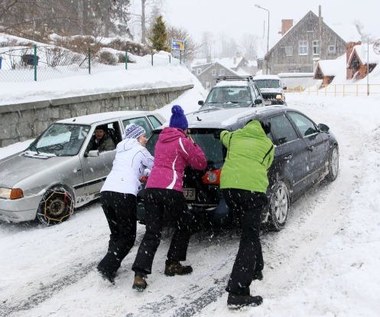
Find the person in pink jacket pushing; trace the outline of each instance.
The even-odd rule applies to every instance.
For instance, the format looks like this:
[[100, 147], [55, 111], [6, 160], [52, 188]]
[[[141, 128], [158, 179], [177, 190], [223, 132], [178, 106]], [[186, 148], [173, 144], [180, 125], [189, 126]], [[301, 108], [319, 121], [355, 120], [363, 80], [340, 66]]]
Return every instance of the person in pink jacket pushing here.
[[142, 292], [147, 286], [146, 278], [151, 272], [154, 257], [160, 243], [164, 212], [168, 213], [175, 221], [175, 229], [168, 252], [165, 267], [165, 274], [169, 276], [190, 274], [193, 270], [191, 266], [184, 266], [179, 262], [186, 260], [187, 250], [191, 234], [191, 225], [192, 219], [187, 210], [187, 206], [183, 193], [183, 182], [184, 170], [187, 166], [199, 170], [206, 169], [207, 161], [204, 153], [200, 147], [187, 135], [188, 123], [183, 110], [179, 105], [173, 105], [169, 126], [162, 130], [155, 146], [155, 157], [154, 164], [147, 182], [144, 202], [146, 231], [138, 250], [132, 269], [135, 273], [133, 288]]

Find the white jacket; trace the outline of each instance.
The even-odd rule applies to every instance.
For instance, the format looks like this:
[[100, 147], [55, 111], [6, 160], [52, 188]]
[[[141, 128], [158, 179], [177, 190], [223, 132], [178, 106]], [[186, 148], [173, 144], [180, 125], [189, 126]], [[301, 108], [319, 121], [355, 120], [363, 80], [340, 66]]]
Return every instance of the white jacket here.
[[100, 192], [109, 191], [137, 195], [140, 184], [139, 178], [144, 175], [144, 170], [152, 168], [154, 159], [147, 149], [138, 142], [137, 139], [125, 139], [119, 143], [116, 148], [116, 153], [112, 169], [105, 182]]

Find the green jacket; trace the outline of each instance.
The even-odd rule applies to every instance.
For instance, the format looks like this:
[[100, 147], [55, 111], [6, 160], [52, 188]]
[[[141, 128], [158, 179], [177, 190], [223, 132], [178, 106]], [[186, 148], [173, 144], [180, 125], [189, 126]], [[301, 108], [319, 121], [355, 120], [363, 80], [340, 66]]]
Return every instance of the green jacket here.
[[227, 153], [221, 174], [221, 181], [220, 188], [233, 188], [265, 193], [269, 183], [267, 173], [274, 159], [274, 147], [272, 142], [266, 135], [259, 121], [253, 120], [246, 125], [241, 129], [231, 132], [225, 130], [220, 133], [220, 140], [227, 149]]

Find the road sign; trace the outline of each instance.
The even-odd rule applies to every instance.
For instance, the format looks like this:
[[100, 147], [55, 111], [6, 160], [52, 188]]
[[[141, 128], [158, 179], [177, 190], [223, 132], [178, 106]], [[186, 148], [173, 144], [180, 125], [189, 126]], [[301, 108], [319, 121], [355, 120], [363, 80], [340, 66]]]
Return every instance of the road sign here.
[[185, 50], [185, 42], [182, 40], [172, 39], [172, 50], [176, 50], [183, 51]]

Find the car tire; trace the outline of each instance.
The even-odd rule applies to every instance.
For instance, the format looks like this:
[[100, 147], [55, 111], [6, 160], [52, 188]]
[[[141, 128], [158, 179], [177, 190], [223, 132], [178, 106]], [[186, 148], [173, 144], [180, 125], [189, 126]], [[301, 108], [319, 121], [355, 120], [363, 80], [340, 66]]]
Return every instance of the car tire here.
[[327, 180], [331, 182], [335, 180], [337, 178], [339, 170], [339, 153], [338, 148], [336, 145], [331, 151], [328, 163], [328, 173], [326, 177]]
[[60, 223], [67, 220], [74, 212], [74, 202], [73, 197], [69, 191], [62, 187], [55, 187], [46, 191], [40, 203], [37, 211], [36, 220], [40, 223], [47, 225], [52, 225]]
[[286, 223], [290, 206], [290, 196], [288, 187], [285, 182], [281, 181], [277, 181], [275, 185], [272, 187], [270, 196], [269, 207], [269, 217], [270, 215], [269, 221], [270, 229], [274, 231], [279, 231], [284, 228]]

